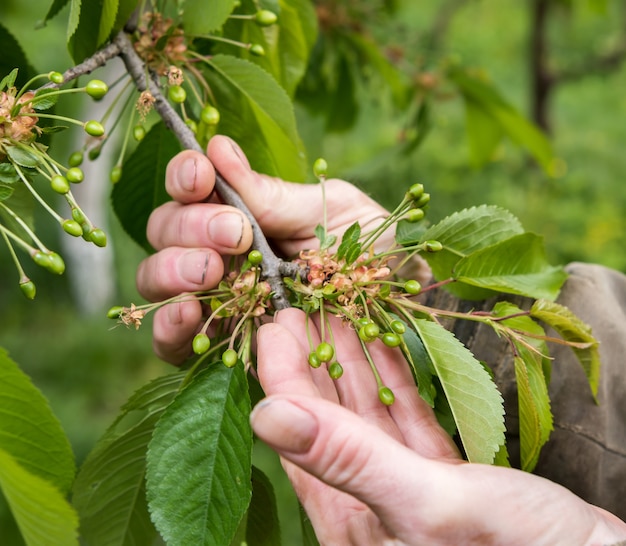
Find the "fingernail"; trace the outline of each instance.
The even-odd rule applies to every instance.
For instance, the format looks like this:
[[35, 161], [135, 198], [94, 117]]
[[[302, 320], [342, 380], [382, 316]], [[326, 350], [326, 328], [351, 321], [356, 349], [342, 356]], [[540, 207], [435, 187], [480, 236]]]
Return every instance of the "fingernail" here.
[[279, 399], [265, 399], [256, 405], [251, 414], [250, 421], [255, 433], [264, 441], [278, 450], [298, 454], [304, 454], [310, 449], [318, 433], [318, 425], [317, 420], [312, 414], [287, 400]]
[[180, 306], [181, 304], [177, 302], [168, 305], [168, 319], [171, 325], [176, 325], [182, 323], [182, 318]]
[[237, 143], [229, 137], [226, 137], [229, 141], [232, 148], [235, 153], [244, 165], [249, 168], [249, 163], [245, 155]]
[[208, 230], [209, 236], [214, 243], [226, 247], [235, 249], [240, 245], [243, 235], [243, 218], [240, 214], [231, 212], [223, 212], [212, 218], [208, 226]]
[[177, 171], [177, 179], [178, 185], [188, 192], [194, 192], [197, 173], [197, 168], [195, 159], [191, 158], [187, 158]]
[[178, 263], [179, 269], [179, 273], [183, 279], [189, 282], [200, 286], [204, 284], [209, 265], [210, 258], [210, 254], [204, 251], [198, 250], [194, 250], [186, 253], [182, 256]]

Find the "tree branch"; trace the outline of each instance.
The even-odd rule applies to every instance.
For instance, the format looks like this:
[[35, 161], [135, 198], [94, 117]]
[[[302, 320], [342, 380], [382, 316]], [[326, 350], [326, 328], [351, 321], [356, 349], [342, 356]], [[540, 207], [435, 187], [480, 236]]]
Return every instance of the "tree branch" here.
[[[284, 261], [276, 256], [269, 244], [256, 220], [240, 196], [225, 180], [217, 171], [215, 187], [222, 201], [241, 210], [247, 217], [251, 224], [253, 232], [253, 248], [260, 251], [263, 257], [261, 265], [262, 277], [269, 283], [272, 290], [272, 301], [276, 310], [290, 307], [282, 277], [286, 275], [294, 276], [302, 271], [296, 264]], [[115, 38], [112, 45], [116, 46], [127, 70], [139, 91], [149, 90], [155, 99], [154, 108], [160, 115], [166, 125], [176, 136], [184, 148], [204, 153], [193, 133], [165, 98], [161, 92], [158, 84], [151, 78], [146, 77], [144, 62], [138, 55], [126, 33], [122, 31]]]

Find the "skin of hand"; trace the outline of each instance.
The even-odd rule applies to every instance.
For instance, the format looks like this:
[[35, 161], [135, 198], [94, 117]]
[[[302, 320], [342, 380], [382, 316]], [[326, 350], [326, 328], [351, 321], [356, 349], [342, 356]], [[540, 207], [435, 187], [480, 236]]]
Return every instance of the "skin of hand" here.
[[[141, 295], [150, 301], [159, 301], [178, 294], [211, 289], [218, 284], [224, 273], [223, 256], [242, 254], [249, 250], [252, 240], [251, 226], [243, 213], [218, 201], [212, 194], [216, 168], [240, 195], [277, 251], [285, 256], [292, 256], [302, 249], [313, 248], [318, 244], [313, 232], [323, 216], [321, 188], [317, 185], [291, 183], [253, 172], [239, 147], [229, 138], [217, 135], [208, 143], [207, 156], [193, 151], [183, 151], [169, 162], [166, 173], [166, 189], [173, 200], [159, 207], [151, 214], [147, 228], [147, 236], [156, 253], [141, 262], [137, 274], [137, 286]], [[174, 364], [181, 364], [190, 354], [192, 337], [197, 331], [202, 315], [201, 303], [191, 299], [165, 306], [155, 313], [153, 324], [154, 350], [159, 357]], [[386, 210], [351, 184], [341, 180], [329, 179], [326, 183], [328, 231], [339, 236], [358, 219], [364, 229], [379, 222], [388, 214]], [[394, 235], [390, 233], [385, 244], [391, 244]]]
[[[418, 395], [412, 375], [398, 349], [390, 349], [378, 342], [368, 345], [384, 384], [393, 390], [397, 400], [389, 408], [378, 401], [376, 382], [353, 330], [335, 320], [332, 326], [337, 356], [345, 371], [340, 379], [332, 381], [324, 367], [313, 369], [306, 362], [309, 349], [304, 313], [295, 309], [280, 310], [273, 323], [263, 324], [258, 333], [258, 374], [267, 397], [256, 406], [250, 418], [256, 434], [280, 454], [283, 465], [312, 523], [322, 545], [524, 545], [608, 545], [626, 539], [626, 524], [602, 509], [588, 504], [566, 489], [542, 478], [513, 469], [462, 462], [454, 444], [439, 425], [429, 406]], [[320, 340], [314, 325], [308, 325], [314, 344]]]

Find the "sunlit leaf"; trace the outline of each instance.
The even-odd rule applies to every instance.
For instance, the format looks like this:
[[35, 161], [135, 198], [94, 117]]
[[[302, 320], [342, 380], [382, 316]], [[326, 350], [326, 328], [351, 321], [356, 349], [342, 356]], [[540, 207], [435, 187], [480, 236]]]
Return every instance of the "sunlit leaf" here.
[[220, 28], [224, 23], [232, 11], [235, 5], [235, 0], [215, 0], [208, 2], [205, 0], [185, 0], [183, 7], [183, 22], [186, 34], [190, 36], [197, 36], [207, 34]]
[[457, 426], [468, 460], [472, 462], [491, 464], [501, 445], [505, 443], [504, 411], [502, 398], [489, 374], [467, 348], [442, 326], [426, 320], [418, 319], [415, 324], [445, 393]]
[[0, 488], [14, 517], [27, 546], [48, 546], [53, 545], [78, 546], [78, 519], [75, 512], [63, 496], [52, 484], [41, 477], [28, 471], [23, 467], [5, 450], [0, 447]]
[[147, 493], [152, 520], [169, 546], [207, 546], [230, 543], [249, 504], [251, 492], [251, 460], [252, 434], [249, 422], [250, 403], [247, 391], [246, 376], [242, 366], [227, 368], [219, 362], [196, 375], [169, 406], [156, 427], [148, 450]]

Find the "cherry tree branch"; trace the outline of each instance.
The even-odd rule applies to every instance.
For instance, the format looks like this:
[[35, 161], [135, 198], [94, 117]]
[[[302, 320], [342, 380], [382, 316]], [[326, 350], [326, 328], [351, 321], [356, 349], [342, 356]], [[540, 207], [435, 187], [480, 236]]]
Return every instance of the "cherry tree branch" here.
[[[256, 220], [240, 196], [225, 180], [217, 171], [215, 187], [222, 201], [241, 210], [247, 217], [251, 224], [253, 232], [253, 248], [260, 251], [263, 257], [261, 265], [262, 277], [269, 283], [272, 290], [272, 302], [277, 311], [290, 306], [283, 281], [283, 276], [295, 276], [301, 269], [294, 263], [284, 261], [276, 256]], [[136, 52], [127, 34], [123, 30], [115, 38], [112, 43], [116, 48], [138, 90], [142, 92], [148, 90], [155, 99], [154, 107], [161, 117], [166, 125], [175, 135], [184, 148], [204, 153], [193, 133], [162, 94], [158, 84], [151, 78], [147, 78], [145, 64]]]

